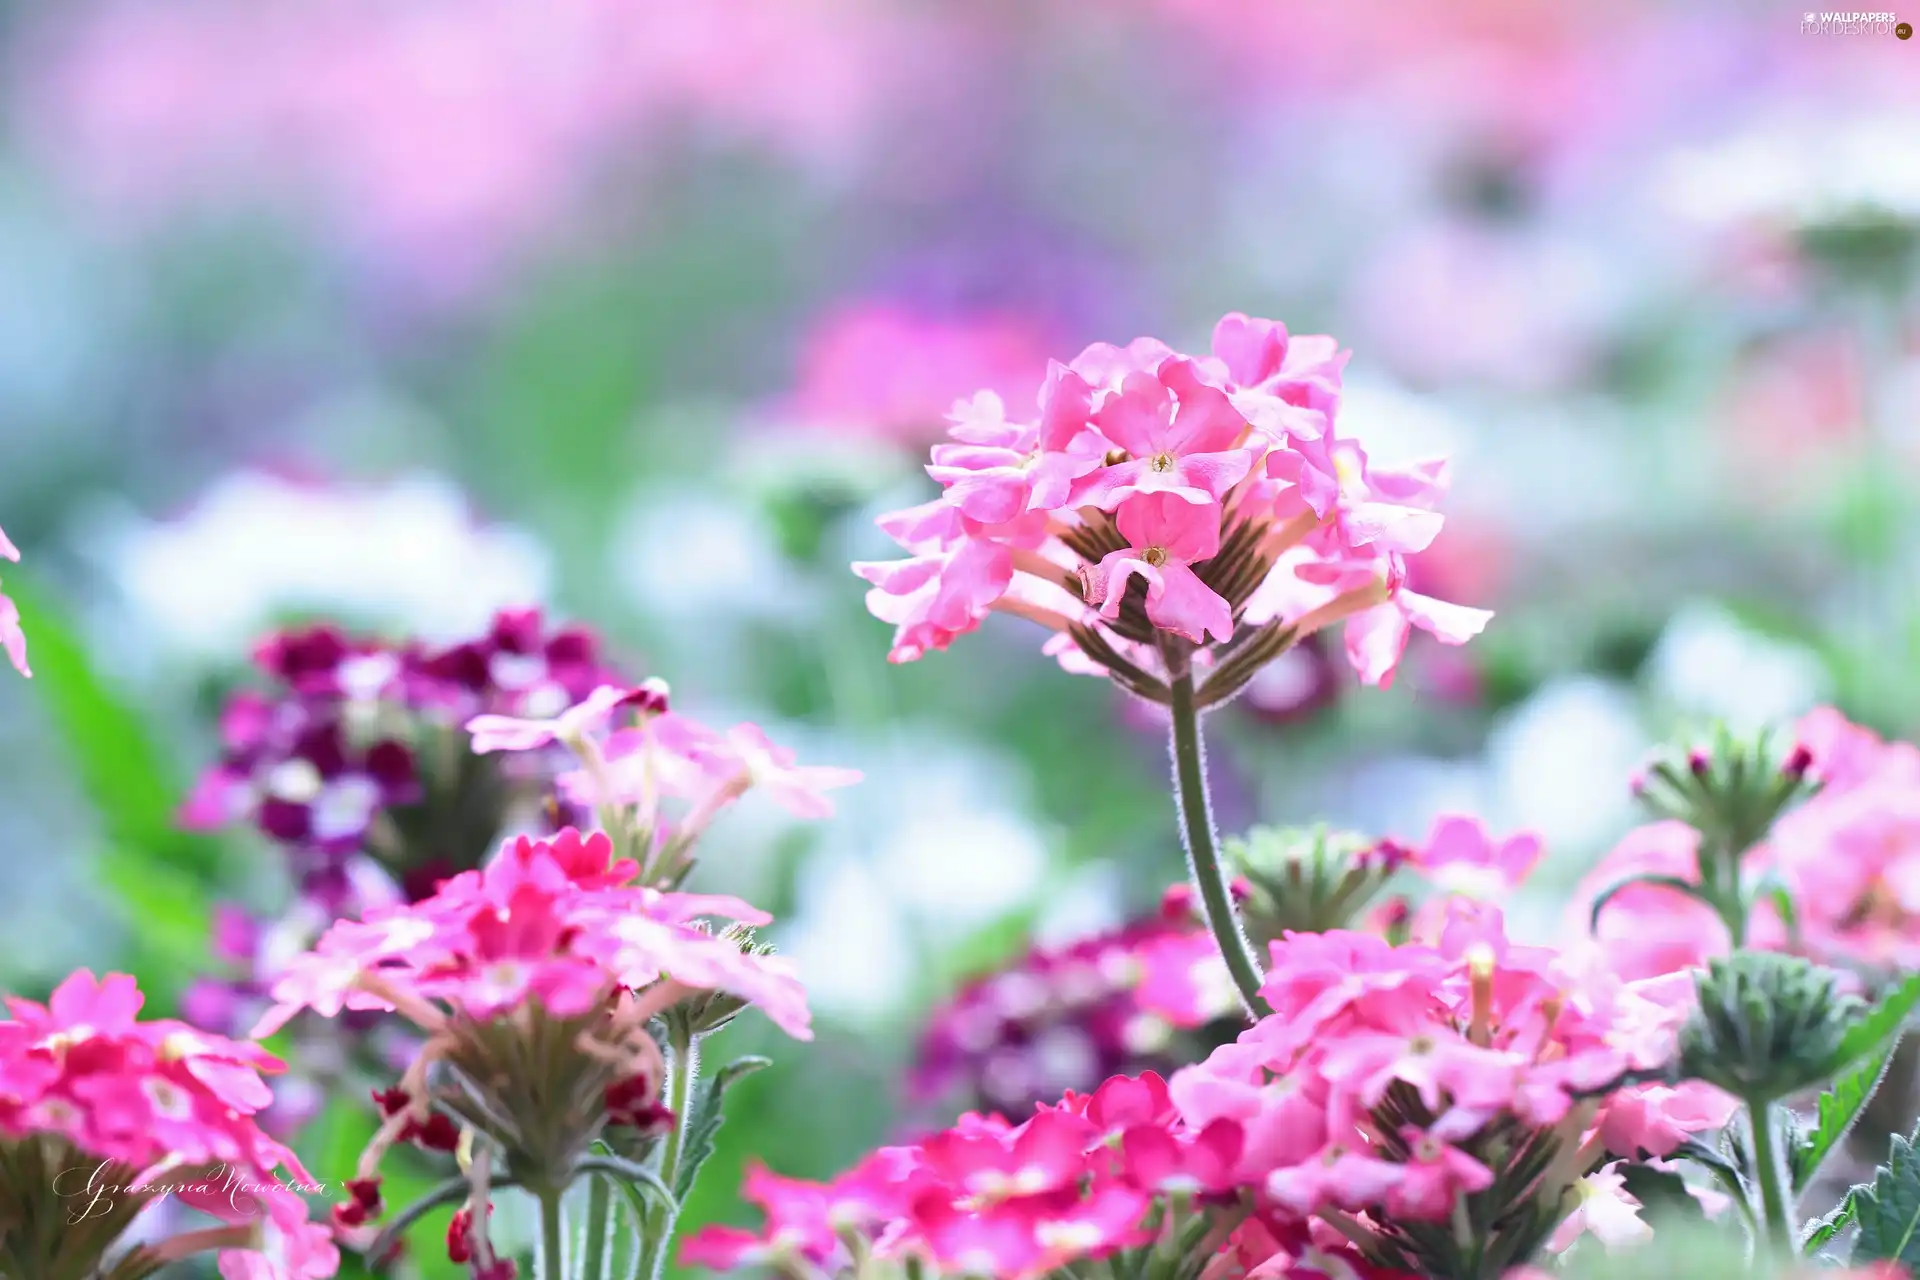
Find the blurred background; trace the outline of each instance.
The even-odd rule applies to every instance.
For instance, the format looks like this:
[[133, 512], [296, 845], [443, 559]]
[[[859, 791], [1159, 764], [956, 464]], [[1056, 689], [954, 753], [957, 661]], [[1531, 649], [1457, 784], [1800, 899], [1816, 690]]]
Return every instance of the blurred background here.
[[[518, 603], [594, 627], [627, 670], [669, 679], [678, 707], [708, 721], [756, 720], [808, 762], [865, 769], [831, 822], [801, 826], [751, 799], [710, 838], [697, 887], [740, 893], [781, 918], [774, 940], [802, 964], [823, 1034], [743, 1085], [690, 1217], [732, 1219], [744, 1159], [819, 1177], [930, 1113], [901, 1090], [930, 1010], [972, 975], [1146, 914], [1181, 871], [1159, 729], [1102, 682], [1062, 674], [1025, 625], [998, 617], [949, 652], [894, 668], [847, 561], [896, 555], [871, 517], [933, 496], [919, 465], [953, 398], [986, 386], [1027, 407], [1049, 358], [1147, 333], [1195, 350], [1224, 311], [1269, 315], [1353, 349], [1342, 425], [1381, 459], [1456, 458], [1447, 533], [1414, 567], [1423, 591], [1500, 612], [1482, 640], [1455, 651], [1418, 638], [1392, 691], [1360, 691], [1342, 662], [1302, 652], [1211, 724], [1223, 826], [1318, 820], [1416, 842], [1443, 811], [1543, 833], [1551, 853], [1520, 931], [1551, 932], [1561, 892], [1634, 820], [1624, 781], [1650, 742], [1710, 717], [1757, 725], [1826, 701], [1892, 735], [1920, 729], [1920, 359], [1912, 278], [1920, 208], [1920, 42], [1810, 30], [1784, 1], [1367, 6], [1282, 0], [565, 0], [172, 0], [0, 5], [0, 521], [25, 555], [4, 577], [23, 610], [37, 678], [0, 681], [0, 988], [38, 995], [74, 966], [134, 968], [164, 1013], [209, 958], [213, 904], [239, 896], [272, 907], [272, 856], [258, 839], [189, 840], [171, 824], [257, 638], [285, 620], [323, 617], [388, 635], [459, 639]], [[343, 1177], [342, 1122], [302, 1133], [320, 1178]], [[1023, 1087], [1059, 1087], [1046, 1063], [1010, 1062]], [[742, 1052], [774, 1040], [745, 1024], [726, 1033]]]

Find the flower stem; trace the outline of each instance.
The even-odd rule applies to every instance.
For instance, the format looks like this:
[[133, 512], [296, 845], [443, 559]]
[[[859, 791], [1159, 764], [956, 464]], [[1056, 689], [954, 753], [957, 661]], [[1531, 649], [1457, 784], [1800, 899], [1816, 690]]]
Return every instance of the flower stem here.
[[564, 1244], [561, 1209], [562, 1191], [552, 1188], [545, 1188], [540, 1192], [541, 1230], [540, 1280], [566, 1280]]
[[1789, 1199], [1783, 1187], [1784, 1168], [1775, 1150], [1774, 1131], [1774, 1109], [1772, 1103], [1749, 1100], [1748, 1106], [1752, 1136], [1754, 1171], [1761, 1193], [1766, 1249], [1784, 1258], [1793, 1252], [1795, 1225], [1789, 1218]]
[[1262, 977], [1258, 961], [1234, 911], [1229, 890], [1220, 864], [1204, 770], [1204, 749], [1189, 656], [1169, 645], [1162, 645], [1170, 676], [1171, 746], [1175, 777], [1175, 796], [1181, 817], [1190, 874], [1203, 907], [1205, 918], [1244, 1006], [1255, 1020], [1271, 1012], [1259, 993]]
[[[667, 1016], [670, 1055], [667, 1105], [673, 1116], [673, 1125], [663, 1144], [659, 1179], [670, 1193], [677, 1195], [677, 1183], [684, 1150], [684, 1134], [694, 1082], [697, 1078], [699, 1053], [697, 1041], [683, 1018]], [[640, 1275], [656, 1279], [664, 1272], [670, 1236], [675, 1226], [676, 1210], [664, 1204], [657, 1207], [650, 1217], [648, 1239], [645, 1243], [646, 1260]]]
[[611, 1204], [611, 1189], [606, 1177], [589, 1175], [589, 1194], [583, 1251], [585, 1255], [580, 1280], [603, 1280], [605, 1264], [609, 1243], [608, 1239]]

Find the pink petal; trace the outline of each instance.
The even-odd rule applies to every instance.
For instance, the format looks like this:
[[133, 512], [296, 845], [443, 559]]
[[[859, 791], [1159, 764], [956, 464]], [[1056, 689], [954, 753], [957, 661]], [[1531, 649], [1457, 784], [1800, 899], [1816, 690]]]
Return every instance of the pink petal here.
[[1348, 620], [1345, 627], [1344, 641], [1348, 660], [1365, 685], [1390, 688], [1395, 669], [1403, 653], [1410, 631], [1407, 617], [1391, 602], [1361, 612]]
[[1461, 645], [1479, 634], [1494, 615], [1493, 611], [1470, 608], [1441, 601], [1402, 589], [1396, 594], [1395, 601], [1412, 624], [1432, 634], [1444, 644]]
[[8, 597], [0, 594], [0, 649], [4, 649], [10, 662], [23, 677], [32, 677], [27, 657], [25, 636], [20, 625], [20, 616], [16, 604]]
[[1231, 609], [1226, 600], [1204, 584], [1187, 564], [1170, 558], [1161, 568], [1158, 583], [1150, 585], [1147, 598], [1147, 613], [1155, 625], [1184, 636], [1196, 643], [1205, 643], [1208, 634], [1223, 642], [1231, 638], [1233, 627]]
[[1094, 417], [1095, 423], [1109, 439], [1138, 458], [1148, 457], [1159, 451], [1173, 414], [1172, 400], [1166, 387], [1152, 374], [1135, 372], [1126, 375], [1120, 394], [1111, 398]]
[[1162, 379], [1180, 395], [1179, 410], [1164, 440], [1168, 449], [1181, 454], [1221, 452], [1236, 447], [1247, 424], [1224, 393], [1201, 382], [1189, 362], [1171, 360], [1162, 370]]

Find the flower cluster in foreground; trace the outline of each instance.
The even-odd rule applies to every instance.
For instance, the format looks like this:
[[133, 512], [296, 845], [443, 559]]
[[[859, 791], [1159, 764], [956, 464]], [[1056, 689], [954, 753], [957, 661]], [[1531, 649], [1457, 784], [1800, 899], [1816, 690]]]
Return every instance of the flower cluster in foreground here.
[[274, 987], [275, 1002], [254, 1033], [269, 1035], [302, 1009], [333, 1017], [350, 1008], [396, 1011], [426, 1036], [397, 1086], [377, 1098], [387, 1118], [357, 1168], [355, 1199], [342, 1207], [343, 1224], [358, 1227], [377, 1215], [380, 1160], [398, 1142], [453, 1151], [463, 1129], [482, 1135], [499, 1168], [479, 1163], [468, 1205], [478, 1255], [488, 1257], [484, 1223], [490, 1176], [549, 1191], [565, 1187], [610, 1126], [665, 1132], [680, 1119], [660, 1106], [666, 1063], [647, 1025], [658, 1016], [694, 1017], [705, 1032], [751, 1002], [797, 1039], [812, 1038], [804, 994], [787, 963], [753, 946], [750, 934], [733, 927], [716, 932], [702, 922], [717, 917], [748, 928], [769, 918], [734, 898], [664, 892], [630, 884], [638, 865], [614, 858], [610, 837], [567, 830], [550, 841], [519, 838], [484, 868], [447, 880], [431, 898], [335, 923], [310, 952], [295, 958]]
[[1135, 1253], [1254, 1274], [1489, 1276], [1589, 1231], [1614, 1244], [1646, 1233], [1611, 1165], [1669, 1156], [1693, 1134], [1725, 1125], [1738, 1103], [1701, 1084], [1638, 1084], [1639, 1074], [1667, 1071], [1693, 994], [1690, 980], [1629, 984], [1505, 940], [1497, 911], [1456, 900], [1439, 946], [1393, 945], [1371, 935], [1291, 933], [1275, 944], [1263, 994], [1275, 1011], [1199, 1064], [1171, 1076], [1113, 1077], [1090, 1096], [1070, 1094], [1018, 1125], [980, 1114], [914, 1146], [883, 1149], [832, 1184], [813, 1186], [758, 1173], [746, 1188], [769, 1215], [763, 1233], [713, 1229], [688, 1241], [684, 1261], [720, 1268], [762, 1262], [795, 1274], [917, 1259], [946, 1273], [1020, 1278], [1107, 1258], [1123, 1276]]
[[986, 392], [955, 407], [948, 442], [934, 447], [928, 472], [944, 488], [941, 498], [879, 521], [910, 558], [853, 566], [872, 586], [869, 609], [897, 627], [890, 658], [900, 663], [946, 647], [996, 610], [1032, 619], [1056, 633], [1047, 648], [1071, 671], [1108, 674], [1130, 689], [1164, 702], [1164, 684], [1185, 674], [1190, 659], [1215, 670], [1209, 703], [1225, 701], [1289, 644], [1344, 619], [1348, 658], [1367, 684], [1388, 684], [1413, 626], [1456, 645], [1478, 633], [1491, 615], [1425, 597], [1406, 588], [1406, 556], [1428, 548], [1442, 528], [1437, 508], [1448, 484], [1443, 461], [1394, 470], [1372, 465], [1358, 439], [1342, 435], [1338, 419], [1345, 354], [1327, 337], [1290, 335], [1280, 323], [1233, 314], [1216, 326], [1211, 354], [1193, 358], [1148, 338], [1120, 347], [1095, 343], [1068, 364], [1050, 365], [1034, 422], [1010, 421], [999, 397]]
[[292, 1152], [262, 1132], [252, 1118], [271, 1098], [260, 1073], [281, 1071], [283, 1064], [256, 1045], [228, 1040], [171, 1020], [137, 1021], [144, 1000], [131, 977], [115, 974], [101, 980], [83, 969], [62, 982], [46, 1005], [8, 997], [9, 1020], [0, 1021], [0, 1273], [18, 1277], [91, 1276], [140, 1212], [168, 1195], [223, 1222], [222, 1226], [137, 1245], [111, 1274], [144, 1275], [172, 1260], [218, 1250], [220, 1273], [229, 1280], [310, 1280], [333, 1275], [339, 1258], [325, 1226], [311, 1222], [300, 1192], [314, 1181]]

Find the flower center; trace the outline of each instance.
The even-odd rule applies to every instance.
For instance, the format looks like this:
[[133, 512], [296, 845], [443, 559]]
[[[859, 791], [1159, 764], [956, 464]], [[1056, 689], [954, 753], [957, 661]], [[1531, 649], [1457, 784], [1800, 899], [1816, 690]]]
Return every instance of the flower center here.
[[1436, 1047], [1436, 1042], [1431, 1036], [1420, 1035], [1412, 1038], [1408, 1041], [1407, 1048], [1408, 1053], [1414, 1055], [1425, 1055], [1433, 1052]]
[[1173, 470], [1176, 461], [1173, 455], [1164, 451], [1155, 454], [1150, 461], [1150, 468], [1157, 473], [1164, 473]]
[[1165, 549], [1159, 546], [1148, 546], [1142, 553], [1142, 559], [1149, 565], [1156, 568], [1164, 566], [1168, 559], [1168, 555]]

